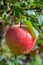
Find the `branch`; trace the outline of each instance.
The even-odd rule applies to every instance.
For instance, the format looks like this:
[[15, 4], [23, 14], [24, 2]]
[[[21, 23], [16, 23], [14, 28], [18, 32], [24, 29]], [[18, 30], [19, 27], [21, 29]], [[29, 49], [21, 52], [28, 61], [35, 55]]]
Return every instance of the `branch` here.
[[3, 0], [4, 7], [5, 6], [7, 5], [6, 0]]

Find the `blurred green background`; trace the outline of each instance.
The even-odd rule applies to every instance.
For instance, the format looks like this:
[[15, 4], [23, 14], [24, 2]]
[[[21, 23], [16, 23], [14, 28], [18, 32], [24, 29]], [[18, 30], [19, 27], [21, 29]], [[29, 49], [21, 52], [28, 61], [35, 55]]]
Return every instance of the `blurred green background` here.
[[[0, 0], [0, 65], [43, 65], [43, 0]], [[38, 36], [39, 34], [38, 39], [35, 46], [34, 47], [30, 53], [28, 54], [23, 55], [15, 57], [11, 51], [6, 43], [5, 35], [7, 30], [9, 27], [10, 26], [14, 24], [18, 24], [21, 20], [23, 23], [24, 19], [26, 21], [27, 18], [32, 24], [37, 31], [35, 31], [37, 34]]]

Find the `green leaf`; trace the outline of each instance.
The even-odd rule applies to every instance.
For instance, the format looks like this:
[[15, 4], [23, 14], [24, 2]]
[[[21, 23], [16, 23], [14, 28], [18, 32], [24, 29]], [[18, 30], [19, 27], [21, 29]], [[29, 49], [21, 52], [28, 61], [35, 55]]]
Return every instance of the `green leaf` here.
[[31, 33], [33, 38], [34, 38], [35, 34], [34, 33], [33, 27], [30, 21], [28, 20], [22, 22], [26, 25], [27, 25], [27, 27]]
[[0, 65], [4, 65], [5, 64], [1, 61], [0, 60]]
[[33, 65], [42, 65], [42, 63], [41, 59], [39, 55], [36, 55], [35, 58], [35, 60]]

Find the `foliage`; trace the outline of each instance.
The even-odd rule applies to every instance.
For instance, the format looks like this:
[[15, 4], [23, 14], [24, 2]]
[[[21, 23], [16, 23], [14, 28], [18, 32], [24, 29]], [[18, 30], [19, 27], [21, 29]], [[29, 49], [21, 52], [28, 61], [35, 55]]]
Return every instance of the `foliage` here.
[[[29, 65], [33, 65], [31, 64], [36, 65], [42, 65], [43, 55], [43, 0], [0, 0], [0, 47], [1, 51], [0, 56], [0, 65], [6, 65], [4, 64], [9, 65], [14, 65], [16, 62], [16, 65], [24, 65], [22, 64]], [[22, 22], [23, 25], [25, 20], [26, 22], [27, 20], [31, 22], [31, 24], [29, 22], [24, 24], [30, 25], [32, 24], [35, 30], [39, 31], [38, 32], [34, 31], [38, 34], [39, 34], [38, 41], [37, 39], [36, 46], [38, 47], [33, 48], [33, 50], [27, 55], [20, 56], [15, 59], [14, 55], [12, 54], [7, 45], [5, 41], [5, 37], [6, 31], [8, 28], [10, 26], [14, 24], [15, 26], [15, 24], [19, 24], [19, 22]], [[37, 53], [37, 49], [38, 51], [41, 53]], [[31, 28], [30, 28], [31, 30], [33, 29]], [[27, 59], [28, 56], [28, 61]], [[33, 57], [32, 55], [33, 53]]]

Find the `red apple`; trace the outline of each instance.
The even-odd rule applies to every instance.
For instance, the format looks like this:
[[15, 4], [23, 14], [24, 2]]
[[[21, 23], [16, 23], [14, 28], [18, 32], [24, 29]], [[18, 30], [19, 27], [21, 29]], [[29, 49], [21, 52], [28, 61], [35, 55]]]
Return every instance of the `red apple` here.
[[10, 27], [7, 32], [6, 35], [6, 41], [9, 47], [14, 54], [15, 55], [19, 55], [26, 54], [30, 52], [34, 46], [36, 42], [36, 38], [33, 39], [31, 33], [27, 31], [22, 28], [14, 27]]

